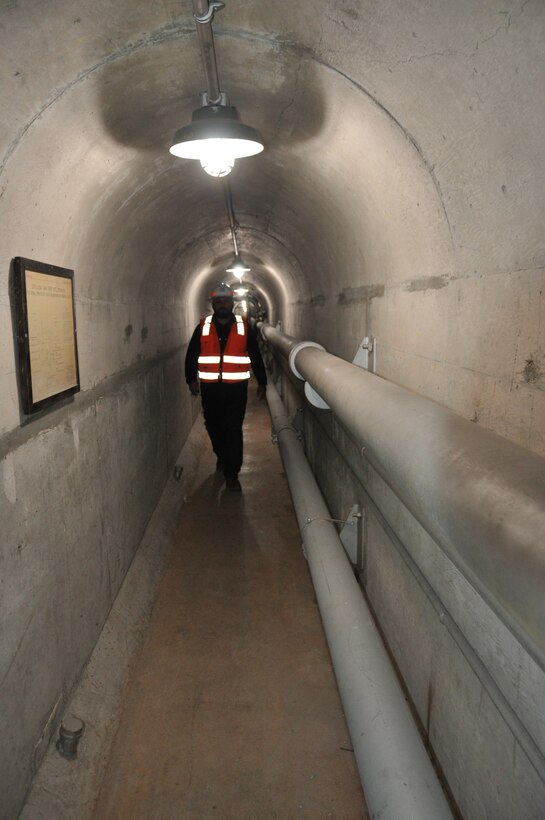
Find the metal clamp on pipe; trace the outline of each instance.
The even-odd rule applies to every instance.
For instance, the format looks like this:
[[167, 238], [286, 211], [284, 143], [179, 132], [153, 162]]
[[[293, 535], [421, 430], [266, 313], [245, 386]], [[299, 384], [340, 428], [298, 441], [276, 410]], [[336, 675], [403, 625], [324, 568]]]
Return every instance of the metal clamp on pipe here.
[[218, 0], [213, 0], [209, 5], [208, 10], [202, 14], [198, 14], [194, 13], [193, 16], [196, 21], [202, 25], [205, 25], [212, 22], [216, 11], [220, 11], [225, 7], [225, 3]]

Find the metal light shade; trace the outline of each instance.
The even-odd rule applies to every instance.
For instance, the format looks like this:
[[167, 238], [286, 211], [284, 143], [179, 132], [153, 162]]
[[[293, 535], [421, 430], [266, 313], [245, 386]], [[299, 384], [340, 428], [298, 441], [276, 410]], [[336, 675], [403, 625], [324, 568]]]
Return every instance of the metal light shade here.
[[[192, 122], [176, 132], [170, 151], [175, 156], [191, 159], [198, 159], [206, 170], [205, 164], [217, 150], [227, 161], [231, 160], [231, 169], [235, 159], [255, 155], [264, 149], [263, 139], [257, 130], [240, 122], [238, 114], [234, 107], [222, 105], [207, 105], [195, 110], [192, 115]], [[212, 173], [216, 176], [224, 175], [220, 173]]]

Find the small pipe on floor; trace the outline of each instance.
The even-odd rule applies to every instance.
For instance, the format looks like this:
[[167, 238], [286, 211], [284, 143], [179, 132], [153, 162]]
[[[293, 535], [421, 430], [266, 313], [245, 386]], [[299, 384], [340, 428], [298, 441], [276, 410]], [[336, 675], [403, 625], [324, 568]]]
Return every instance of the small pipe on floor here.
[[71, 716], [62, 721], [59, 731], [59, 737], [56, 743], [56, 747], [59, 753], [68, 760], [74, 760], [77, 756], [77, 749], [79, 741], [83, 733], [85, 726], [84, 722], [80, 719], [76, 717]]
[[383, 820], [445, 820], [453, 816], [422, 741], [389, 658], [350, 566], [326, 505], [276, 389], [269, 383], [267, 390], [267, 398], [316, 594], [365, 796], [371, 817]]

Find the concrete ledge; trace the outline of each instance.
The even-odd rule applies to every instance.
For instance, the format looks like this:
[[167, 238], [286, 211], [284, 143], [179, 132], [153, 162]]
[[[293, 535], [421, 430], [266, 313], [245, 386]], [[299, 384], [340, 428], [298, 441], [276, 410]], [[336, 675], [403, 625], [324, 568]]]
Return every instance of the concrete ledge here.
[[117, 392], [124, 386], [131, 377], [139, 376], [152, 370], [162, 363], [171, 360], [180, 355], [184, 347], [180, 345], [166, 352], [137, 361], [118, 372], [111, 375], [93, 387], [76, 394], [62, 402], [56, 407], [46, 409], [31, 417], [25, 418], [21, 425], [0, 435], [0, 460], [39, 435], [61, 425], [76, 412], [82, 413], [102, 398]]
[[152, 613], [156, 587], [168, 558], [177, 521], [177, 513], [192, 483], [205, 435], [202, 417], [199, 415], [177, 461], [183, 468], [181, 480], [169, 479], [85, 670], [63, 716], [75, 715], [85, 722], [85, 731], [80, 743], [76, 760], [69, 761], [60, 756], [55, 747], [56, 734], [35, 777], [26, 803], [20, 815], [20, 820], [84, 820], [91, 817], [120, 717], [125, 687], [138, 656], [144, 634]]

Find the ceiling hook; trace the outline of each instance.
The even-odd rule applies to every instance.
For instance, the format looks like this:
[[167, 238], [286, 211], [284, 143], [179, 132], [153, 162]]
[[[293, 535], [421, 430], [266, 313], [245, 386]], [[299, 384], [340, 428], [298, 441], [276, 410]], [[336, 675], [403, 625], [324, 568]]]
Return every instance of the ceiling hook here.
[[215, 12], [221, 10], [225, 7], [225, 3], [220, 0], [213, 0], [209, 4], [208, 10], [205, 14], [201, 15], [193, 14], [194, 19], [199, 23], [204, 25], [212, 22]]

